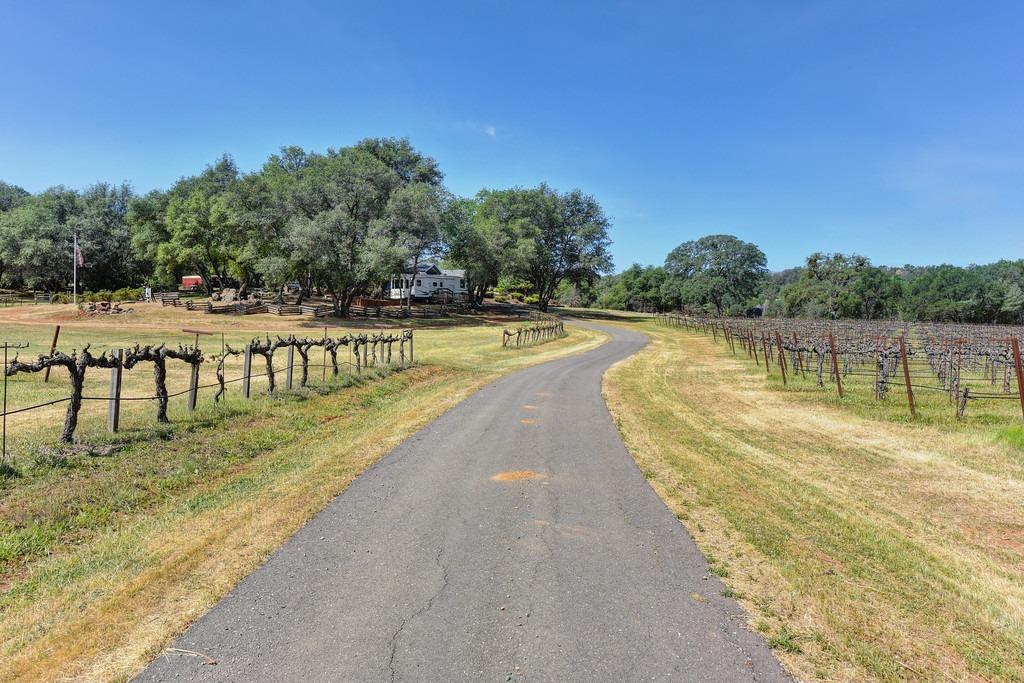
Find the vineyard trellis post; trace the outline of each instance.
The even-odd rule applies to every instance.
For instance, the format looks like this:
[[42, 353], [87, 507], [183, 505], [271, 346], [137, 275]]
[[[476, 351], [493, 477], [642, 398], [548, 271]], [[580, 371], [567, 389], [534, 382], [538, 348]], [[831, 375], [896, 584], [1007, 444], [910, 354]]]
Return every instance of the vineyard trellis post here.
[[124, 349], [118, 349], [115, 353], [117, 361], [115, 365], [111, 368], [111, 372], [108, 407], [108, 431], [115, 434], [118, 430], [119, 426], [122, 377], [123, 371]]
[[1011, 344], [1014, 362], [1017, 383], [1018, 395], [1021, 404], [1022, 416], [1024, 418], [1024, 368], [1022, 365], [1020, 346], [1019, 340], [1014, 336], [1011, 340]]
[[250, 399], [251, 377], [251, 373], [252, 355], [251, 344], [246, 344], [243, 356], [243, 373], [242, 392], [245, 399]]
[[19, 349], [28, 348], [29, 343], [17, 344], [6, 341], [2, 341], [4, 352], [3, 383], [2, 396], [2, 427], [0, 439], [0, 461], [6, 463], [6, 436], [7, 414], [7, 381], [8, 353], [9, 349]]
[[197, 363], [192, 363], [191, 366], [189, 390], [187, 396], [187, 407], [190, 414], [196, 410], [198, 394], [200, 365]]
[[837, 384], [838, 394], [841, 399], [843, 396], [843, 388], [838, 366], [838, 361], [834, 336], [830, 331], [829, 336], [829, 341], [833, 372]]
[[[58, 340], [61, 329], [61, 325], [56, 325], [53, 337], [51, 342], [49, 354], [52, 356], [56, 350]], [[48, 383], [51, 368], [47, 367], [44, 372], [44, 383]]]
[[766, 374], [770, 376], [771, 374], [771, 368], [769, 360], [769, 350], [768, 346], [769, 342], [766, 338], [764, 332], [761, 332], [761, 345], [764, 359], [765, 363]]
[[787, 377], [785, 355], [780, 333], [776, 331], [775, 335], [778, 352], [780, 369], [784, 386], [787, 386]]
[[912, 419], [916, 419], [916, 409], [913, 391], [911, 384], [908, 360], [907, 356], [905, 340], [905, 335], [901, 335], [899, 339], [899, 343], [903, 373], [907, 393], [908, 403]]
[[328, 333], [328, 326], [324, 326], [323, 347], [322, 375], [322, 383], [326, 384], [326, 369]]
[[796, 331], [793, 331], [792, 334], [793, 345], [796, 350], [796, 355], [798, 367], [801, 377], [805, 377], [804, 365]]
[[286, 390], [291, 390], [293, 387], [294, 363], [294, 357], [295, 349], [294, 345], [289, 345], [287, 352], [286, 385]]

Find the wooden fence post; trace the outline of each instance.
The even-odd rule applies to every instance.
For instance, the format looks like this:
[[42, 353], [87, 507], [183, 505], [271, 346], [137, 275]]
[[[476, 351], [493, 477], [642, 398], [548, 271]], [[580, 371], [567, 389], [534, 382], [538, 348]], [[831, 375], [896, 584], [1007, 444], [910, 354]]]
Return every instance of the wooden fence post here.
[[[50, 357], [54, 354], [61, 328], [58, 324], [55, 329], [51, 344], [50, 351]], [[48, 383], [51, 367], [46, 367], [44, 374], [44, 383]]]
[[199, 380], [199, 375], [200, 367], [198, 363], [193, 363], [191, 366], [190, 382], [189, 389], [187, 396], [188, 398], [187, 403], [189, 412], [194, 412], [196, 408], [197, 403]]
[[837, 385], [839, 397], [843, 398], [843, 388], [838, 366], [838, 361], [835, 342], [833, 334], [830, 331], [829, 336], [829, 342], [832, 361], [833, 371]]
[[766, 340], [764, 332], [761, 332], [761, 345], [763, 356], [765, 362], [766, 374], [770, 376], [771, 372], [770, 368], [769, 355], [769, 350], [768, 345], [770, 342]]
[[[117, 432], [119, 427], [120, 405], [120, 396], [122, 379], [124, 352], [121, 348], [116, 351], [117, 363], [111, 370], [111, 376], [108, 407], [108, 430], [113, 433]], [[57, 335], [55, 333], [54, 341]]]
[[242, 388], [243, 398], [250, 399], [251, 375], [252, 352], [250, 343], [245, 345], [243, 357], [243, 384]]
[[784, 386], [787, 386], [787, 377], [785, 356], [780, 333], [776, 332], [775, 334], [779, 358], [779, 364]]
[[1011, 343], [1014, 361], [1018, 392], [1022, 411], [1022, 416], [1024, 416], [1024, 368], [1022, 365], [1020, 346], [1018, 339], [1013, 336]]
[[286, 385], [286, 390], [291, 390], [293, 387], [294, 361], [295, 346], [289, 346], [287, 353]]
[[797, 334], [793, 330], [792, 335], [793, 344], [796, 351], [796, 355], [798, 367], [801, 377], [805, 377], [805, 373], [803, 361], [802, 357], [802, 353], [799, 346]]
[[905, 335], [901, 335], [899, 339], [900, 354], [909, 407], [912, 419], [916, 419], [916, 409], [913, 391], [911, 384], [909, 368], [905, 342]]

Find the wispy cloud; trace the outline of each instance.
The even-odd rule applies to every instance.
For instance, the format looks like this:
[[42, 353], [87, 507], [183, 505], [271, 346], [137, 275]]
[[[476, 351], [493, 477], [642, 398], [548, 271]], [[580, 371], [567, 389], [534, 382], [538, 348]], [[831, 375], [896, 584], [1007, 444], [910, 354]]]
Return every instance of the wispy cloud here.
[[496, 138], [498, 133], [497, 127], [493, 124], [489, 123], [484, 123], [477, 121], [465, 121], [458, 125], [462, 128], [462, 129], [491, 138]]

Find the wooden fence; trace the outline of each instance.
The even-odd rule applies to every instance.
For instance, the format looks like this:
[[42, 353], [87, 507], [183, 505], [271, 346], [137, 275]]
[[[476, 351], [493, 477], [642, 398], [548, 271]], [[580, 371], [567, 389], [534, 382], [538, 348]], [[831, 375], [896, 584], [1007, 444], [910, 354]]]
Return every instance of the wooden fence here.
[[[326, 317], [335, 315], [333, 306], [322, 304], [287, 304], [263, 301], [250, 301], [227, 303], [219, 303], [207, 300], [200, 302], [190, 300], [182, 301], [179, 293], [158, 293], [153, 296], [162, 306], [181, 307], [207, 314], [225, 314], [248, 315], [260, 313], [268, 313], [279, 316], [301, 316]], [[351, 317], [399, 319], [416, 318], [426, 319], [447, 317], [453, 313], [466, 311], [466, 306], [459, 304], [426, 304], [413, 306], [410, 311], [398, 306], [369, 306], [351, 305], [348, 312]]]

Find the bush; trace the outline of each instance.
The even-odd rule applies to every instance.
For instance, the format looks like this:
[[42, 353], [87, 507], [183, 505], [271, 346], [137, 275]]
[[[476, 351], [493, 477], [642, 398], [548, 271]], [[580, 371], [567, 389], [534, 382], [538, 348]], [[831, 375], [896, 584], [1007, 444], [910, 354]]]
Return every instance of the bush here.
[[503, 294], [496, 294], [494, 297], [495, 302], [500, 303], [507, 303], [508, 301], [508, 297]]
[[113, 294], [110, 290], [99, 290], [97, 291], [84, 294], [81, 298], [83, 302], [92, 302], [96, 303], [101, 302], [111, 302]]
[[534, 305], [538, 304], [540, 298], [538, 294], [532, 294], [525, 297], [525, 303], [529, 305]]
[[517, 291], [508, 292], [508, 296], [512, 299], [521, 301], [524, 297], [524, 293]]
[[55, 304], [67, 304], [72, 303], [72, 297], [68, 295], [60, 293], [57, 293], [50, 296], [50, 303]]
[[497, 294], [507, 294], [528, 289], [531, 285], [525, 280], [511, 276], [504, 276], [499, 279], [497, 284], [494, 289]]
[[143, 288], [136, 288], [124, 287], [113, 292], [112, 297], [112, 301], [137, 301], [142, 299], [144, 294]]

